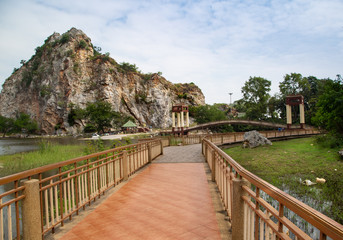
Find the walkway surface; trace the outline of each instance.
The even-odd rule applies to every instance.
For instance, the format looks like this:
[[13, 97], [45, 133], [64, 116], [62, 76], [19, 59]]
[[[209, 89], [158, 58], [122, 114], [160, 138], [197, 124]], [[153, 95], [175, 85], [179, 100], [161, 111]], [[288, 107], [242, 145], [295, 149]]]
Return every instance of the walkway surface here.
[[209, 239], [213, 240], [221, 239], [219, 227], [217, 221], [204, 166], [204, 159], [201, 154], [200, 145], [193, 145], [182, 147], [169, 147], [164, 149], [164, 155], [159, 157], [155, 161], [134, 177], [115, 193], [110, 196], [93, 211], [68, 232], [59, 239], [65, 240], [96, 239], [172, 239]]

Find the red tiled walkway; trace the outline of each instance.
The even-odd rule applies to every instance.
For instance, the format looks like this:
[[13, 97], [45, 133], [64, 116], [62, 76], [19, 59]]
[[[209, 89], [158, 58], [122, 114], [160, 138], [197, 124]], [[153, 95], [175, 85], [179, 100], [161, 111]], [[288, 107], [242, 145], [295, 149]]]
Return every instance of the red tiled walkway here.
[[132, 240], [137, 239], [185, 239], [189, 240], [206, 239], [216, 240], [221, 238], [209, 189], [203, 163], [158, 163], [152, 164], [132, 179], [117, 192], [113, 194], [71, 230], [62, 237], [63, 240], [98, 239], [128, 239]]

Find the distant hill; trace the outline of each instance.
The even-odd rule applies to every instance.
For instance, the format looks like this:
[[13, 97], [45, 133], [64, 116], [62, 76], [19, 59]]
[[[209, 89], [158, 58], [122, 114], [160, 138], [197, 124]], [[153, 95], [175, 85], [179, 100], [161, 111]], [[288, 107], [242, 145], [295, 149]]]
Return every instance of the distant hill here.
[[72, 134], [82, 131], [82, 123], [70, 127], [67, 121], [71, 103], [84, 108], [88, 102], [94, 102], [99, 99], [109, 102], [115, 111], [130, 115], [135, 118], [137, 123], [141, 125], [150, 125], [161, 128], [171, 126], [170, 111], [173, 104], [183, 102], [190, 105], [205, 105], [205, 99], [201, 90], [194, 84], [173, 84], [162, 77], [160, 73], [150, 73], [146, 74], [139, 72], [135, 65], [124, 63], [119, 64], [107, 54], [101, 54], [98, 48], [93, 46], [89, 37], [80, 30], [73, 28], [62, 35], [55, 33], [48, 37], [42, 47], [37, 47], [35, 55], [18, 69], [4, 82], [0, 97], [0, 115], [14, 118], [20, 111], [28, 114], [37, 121], [43, 134], [52, 134], [55, 130], [55, 126], [59, 126], [63, 132]]

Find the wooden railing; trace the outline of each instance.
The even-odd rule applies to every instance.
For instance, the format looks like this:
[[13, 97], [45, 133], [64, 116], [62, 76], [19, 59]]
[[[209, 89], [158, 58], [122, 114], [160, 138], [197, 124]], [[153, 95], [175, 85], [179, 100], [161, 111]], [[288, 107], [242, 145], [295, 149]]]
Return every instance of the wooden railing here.
[[[215, 145], [228, 141], [241, 141], [241, 135], [231, 135], [209, 136], [202, 140], [203, 153], [212, 171], [212, 180], [216, 182], [224, 205], [232, 224], [232, 239], [238, 240], [245, 239], [258, 239], [262, 240], [267, 239], [332, 239], [343, 240], [343, 226], [326, 216], [303, 203], [253, 174], [245, 169], [218, 147]], [[288, 136], [311, 134], [319, 133], [314, 130], [292, 130], [283, 132], [263, 132], [264, 135], [274, 138]], [[304, 226], [312, 226], [311, 234], [302, 227]], [[292, 220], [293, 219], [300, 219], [296, 225]]]
[[0, 185], [4, 192], [0, 194], [0, 239], [19, 239], [26, 233], [21, 230], [28, 227], [21, 215], [21, 209], [18, 205], [25, 207], [27, 198], [25, 194], [25, 187], [20, 183], [31, 179], [38, 179], [39, 185], [39, 190], [37, 194], [39, 198], [38, 208], [31, 210], [40, 212], [40, 231], [42, 239], [47, 232], [52, 231], [59, 225], [63, 225], [67, 219], [72, 220], [73, 215], [78, 214], [80, 210], [84, 209], [102, 195], [108, 190], [127, 178], [148, 163], [158, 156], [163, 153], [163, 146], [161, 140], [153, 140], [121, 147], [77, 158], [70, 160], [33, 169], [5, 177], [0, 179]]
[[[228, 132], [230, 133], [210, 134], [199, 134], [195, 135], [177, 136], [169, 136], [160, 138], [163, 142], [163, 146], [175, 145], [179, 145], [177, 144], [183, 145], [200, 144], [205, 137], [214, 143], [220, 145], [232, 143], [242, 142], [244, 139], [244, 132]], [[314, 135], [321, 133], [315, 129], [290, 129], [292, 130], [274, 131], [259, 131], [262, 135], [270, 139], [284, 138], [304, 136]], [[148, 138], [144, 140], [149, 140]]]

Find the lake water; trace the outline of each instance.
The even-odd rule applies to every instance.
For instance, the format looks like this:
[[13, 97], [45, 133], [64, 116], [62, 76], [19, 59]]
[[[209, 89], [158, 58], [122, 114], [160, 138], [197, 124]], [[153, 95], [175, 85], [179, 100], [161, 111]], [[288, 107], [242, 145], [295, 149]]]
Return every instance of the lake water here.
[[17, 153], [30, 151], [37, 150], [38, 148], [39, 139], [13, 139], [10, 138], [6, 139], [0, 139], [0, 155], [8, 155]]

